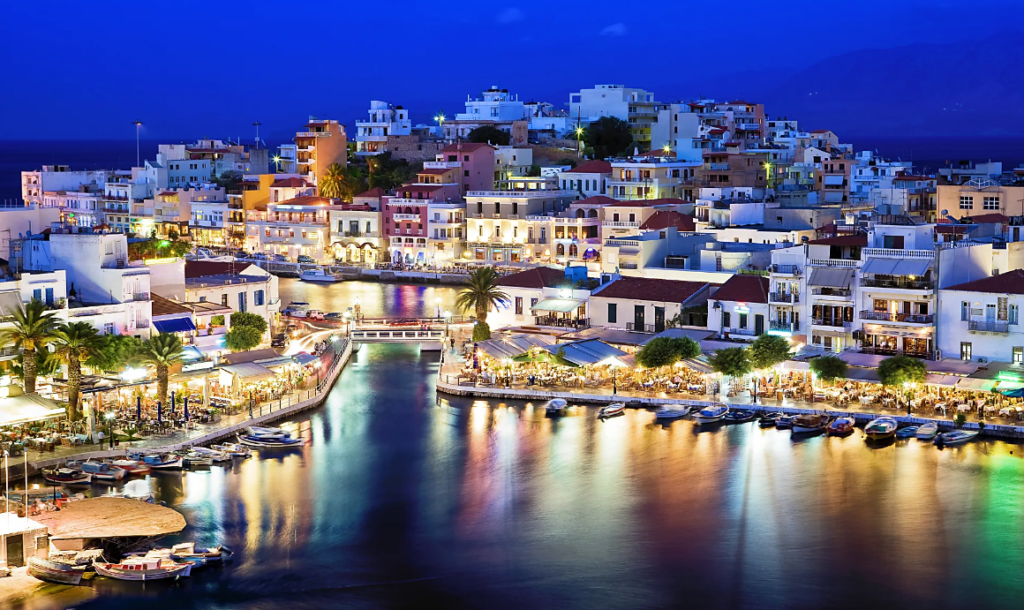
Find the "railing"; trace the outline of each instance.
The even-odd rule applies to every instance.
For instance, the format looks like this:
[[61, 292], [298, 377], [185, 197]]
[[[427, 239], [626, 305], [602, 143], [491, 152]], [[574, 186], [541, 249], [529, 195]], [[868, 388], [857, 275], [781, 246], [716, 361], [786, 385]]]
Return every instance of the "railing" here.
[[920, 324], [930, 324], [934, 322], [934, 315], [928, 314], [913, 314], [869, 311], [860, 311], [860, 319], [865, 320], [896, 322], [902, 322]]
[[810, 259], [807, 265], [816, 266], [848, 268], [858, 268], [861, 264], [861, 260], [851, 259]]
[[795, 331], [799, 329], [799, 323], [777, 321], [779, 320], [771, 320], [769, 323], [769, 329], [779, 331]]
[[852, 323], [848, 321], [825, 318], [819, 318], [812, 318], [811, 324], [817, 326], [822, 326], [836, 328], [842, 328], [848, 330], [852, 328]]
[[811, 287], [811, 294], [816, 296], [852, 297], [852, 290], [832, 287]]
[[20, 353], [20, 349], [16, 347], [12, 346], [7, 346], [0, 349], [0, 358], [6, 358], [18, 356]]
[[606, 227], [619, 228], [639, 228], [640, 224], [639, 222], [613, 221], [605, 221], [601, 224]]
[[611, 246], [628, 247], [640, 247], [640, 242], [635, 240], [609, 239], [604, 242], [605, 247]]
[[863, 346], [860, 350], [861, 353], [879, 355], [892, 356], [901, 355], [914, 357], [922, 359], [931, 360], [933, 359], [932, 354], [922, 351], [910, 351], [895, 349], [889, 349], [870, 346]]
[[934, 282], [930, 280], [889, 279], [865, 277], [861, 280], [861, 287], [886, 288], [897, 289], [920, 290], [931, 290], [934, 286]]
[[133, 301], [146, 301], [150, 300], [150, 292], [137, 292], [131, 294]]
[[778, 274], [793, 275], [797, 275], [801, 273], [800, 267], [796, 265], [780, 265], [772, 265], [771, 271]]
[[754, 329], [750, 328], [732, 328], [730, 329], [724, 329], [724, 333], [731, 335], [748, 336], [754, 336], [755, 334]]
[[572, 319], [565, 319], [554, 316], [534, 317], [536, 325], [557, 327], [562, 328], [577, 328], [581, 329], [590, 327], [590, 322], [588, 318]]
[[934, 250], [910, 250], [886, 248], [866, 248], [862, 250], [862, 258], [866, 259], [870, 257], [907, 258], [917, 258], [930, 259], [934, 258], [935, 254]]
[[730, 169], [728, 163], [709, 163], [707, 167], [711, 170], [722, 171]]
[[575, 192], [573, 191], [557, 189], [535, 189], [537, 190], [513, 191], [467, 191], [467, 197], [564, 197], [574, 196]]
[[396, 220], [419, 220], [421, 217], [417, 214], [394, 214], [393, 217]]
[[769, 302], [786, 303], [800, 303], [799, 294], [789, 293], [769, 293]]
[[632, 322], [628, 322], [626, 325], [628, 331], [640, 332], [647, 333], [654, 333], [656, 332], [654, 324], [644, 324], [638, 325]]
[[1006, 321], [972, 321], [968, 321], [968, 330], [973, 331], [1000, 333], [1009, 333], [1009, 323]]
[[308, 131], [306, 132], [297, 132], [295, 138], [306, 138], [327, 137], [331, 137], [333, 133], [329, 131], [317, 132]]

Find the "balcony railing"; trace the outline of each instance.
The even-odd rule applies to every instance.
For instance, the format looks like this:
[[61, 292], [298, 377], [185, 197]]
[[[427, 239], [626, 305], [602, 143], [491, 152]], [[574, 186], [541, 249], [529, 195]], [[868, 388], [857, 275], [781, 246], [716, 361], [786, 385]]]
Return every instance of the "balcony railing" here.
[[800, 274], [801, 270], [798, 265], [772, 265], [771, 271], [778, 274], [791, 275], [796, 275]]
[[639, 228], [640, 224], [639, 222], [615, 221], [604, 221], [602, 226], [613, 228]]
[[773, 292], [775, 293], [769, 293], [769, 301], [779, 303], [800, 303], [799, 294]]
[[133, 301], [146, 301], [150, 300], [150, 292], [137, 292], [130, 295]]
[[934, 282], [930, 280], [916, 280], [905, 279], [901, 277], [897, 278], [884, 278], [864, 277], [861, 281], [861, 286], [865, 287], [898, 289], [917, 290], [931, 290], [934, 286]]
[[812, 318], [812, 325], [836, 328], [841, 328], [847, 330], [851, 330], [852, 323], [848, 321], [825, 318]]
[[863, 346], [860, 350], [861, 353], [878, 355], [891, 356], [902, 355], [929, 360], [933, 359], [932, 354], [924, 351], [910, 351], [869, 346]]
[[769, 323], [769, 329], [779, 331], [795, 331], [799, 329], [799, 323], [787, 322], [780, 321], [776, 320], [771, 320]]
[[866, 248], [862, 250], [862, 256], [865, 260], [870, 257], [903, 258], [919, 258], [930, 259], [934, 258], [935, 254], [934, 250], [919, 250], [883, 248]]
[[861, 266], [861, 261], [856, 259], [811, 259], [807, 265], [816, 266], [846, 268], [857, 268]]
[[973, 331], [999, 333], [1009, 333], [1009, 323], [1006, 321], [972, 321], [974, 320], [968, 322], [968, 330]]
[[652, 333], [656, 332], [654, 324], [639, 324], [639, 325], [634, 322], [628, 322], [626, 325], [628, 331], [640, 332], [647, 333]]
[[816, 296], [852, 297], [852, 290], [832, 287], [811, 287], [811, 294]]
[[892, 322], [901, 322], [919, 324], [930, 324], [934, 322], [934, 315], [928, 314], [914, 314], [885, 312], [867, 311], [860, 311], [860, 319], [865, 320]]

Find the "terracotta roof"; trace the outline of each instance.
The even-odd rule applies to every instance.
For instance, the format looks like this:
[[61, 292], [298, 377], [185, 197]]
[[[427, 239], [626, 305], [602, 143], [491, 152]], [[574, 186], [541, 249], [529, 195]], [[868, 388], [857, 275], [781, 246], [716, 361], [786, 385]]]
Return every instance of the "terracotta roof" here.
[[165, 315], [180, 314], [191, 314], [193, 310], [181, 304], [161, 296], [155, 293], [151, 293], [152, 307], [152, 317]]
[[354, 198], [379, 198], [388, 194], [386, 191], [379, 187], [375, 187], [362, 193], [355, 195]]
[[666, 210], [662, 211], [658, 211], [644, 222], [639, 228], [642, 230], [658, 230], [670, 227], [674, 227], [680, 231], [689, 232], [694, 232], [696, 229], [693, 217], [689, 215], [685, 215], [675, 211]]
[[765, 276], [736, 274], [724, 283], [712, 297], [714, 300], [748, 303], [768, 303], [769, 279]]
[[563, 173], [573, 173], [606, 174], [611, 173], [612, 169], [609, 162], [601, 160], [592, 160], [584, 163]]
[[291, 177], [283, 179], [275, 180], [275, 182], [271, 184], [271, 188], [299, 188], [312, 186], [305, 181], [304, 179], [296, 177]]
[[443, 188], [443, 185], [403, 185], [396, 188], [396, 193], [423, 192], [432, 192]]
[[1015, 294], [1019, 295], [1024, 294], [1024, 270], [1018, 269], [998, 275], [981, 279], [949, 287], [947, 290], [952, 290], [983, 293], [1000, 294]]
[[681, 281], [662, 279], [635, 277], [623, 277], [612, 282], [591, 296], [593, 297], [634, 299], [648, 301], [681, 303], [685, 302], [708, 286], [708, 282], [690, 281]]
[[231, 274], [237, 274], [249, 267], [251, 263], [245, 262], [229, 261], [225, 262], [217, 261], [197, 261], [193, 260], [185, 262], [185, 267], [184, 274], [186, 278], [192, 278], [216, 275]]
[[591, 204], [606, 205], [616, 203], [618, 203], [618, 200], [604, 195], [597, 195], [574, 202], [576, 204]]
[[842, 235], [813, 240], [809, 241], [808, 244], [817, 245], [854, 246], [867, 247], [867, 236], [862, 234], [855, 235]]
[[424, 168], [417, 172], [417, 174], [436, 175], [442, 175], [448, 172], [453, 171], [454, 168], [448, 168], [450, 169], [442, 168]]
[[827, 133], [831, 131], [831, 130], [824, 129], [820, 129], [818, 130], [814, 130], [809, 133]]
[[932, 177], [927, 176], [911, 175], [900, 174], [894, 177], [894, 181], [933, 181], [937, 179]]
[[983, 214], [967, 217], [962, 217], [960, 222], [969, 222], [973, 224], [988, 223], [1000, 223], [1005, 224], [1009, 222], [1009, 217], [999, 213], [989, 213], [987, 214]]
[[373, 211], [369, 205], [363, 204], [343, 204], [340, 206], [343, 211]]
[[318, 205], [331, 205], [333, 200], [329, 198], [312, 196], [301, 196], [290, 199], [271, 203], [270, 205], [307, 205], [311, 206]]
[[498, 286], [524, 288], [532, 288], [539, 289], [549, 287], [556, 287], [566, 282], [566, 277], [563, 270], [543, 266], [530, 269], [502, 277], [497, 282]]
[[686, 203], [684, 200], [671, 198], [661, 198], [657, 199], [635, 200], [616, 201], [615, 203], [611, 203], [606, 207], [648, 207], [664, 205], [677, 205]]
[[490, 145], [483, 143], [471, 143], [467, 142], [465, 143], [451, 144], [443, 148], [441, 152], [471, 152], [485, 148], [495, 148]]

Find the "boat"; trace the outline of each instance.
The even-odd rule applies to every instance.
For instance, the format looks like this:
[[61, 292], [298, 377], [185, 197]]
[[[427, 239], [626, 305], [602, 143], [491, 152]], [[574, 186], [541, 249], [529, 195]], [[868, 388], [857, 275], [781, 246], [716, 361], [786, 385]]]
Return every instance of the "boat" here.
[[750, 410], [730, 410], [725, 414], [724, 419], [727, 423], [745, 423], [753, 420], [755, 416], [754, 412]]
[[895, 436], [899, 439], [907, 439], [915, 437], [917, 432], [919, 428], [918, 426], [909, 426], [897, 430]]
[[770, 412], [762, 415], [759, 420], [758, 425], [762, 428], [766, 428], [773, 427], [776, 425], [778, 418], [782, 417], [784, 414], [780, 412]]
[[977, 437], [980, 433], [979, 431], [961, 430], [955, 430], [943, 433], [936, 436], [933, 442], [938, 445], [951, 445], [962, 444], [970, 441]]
[[729, 407], [724, 404], [718, 404], [700, 410], [694, 417], [695, 421], [699, 424], [705, 424], [718, 422], [723, 420], [729, 411]]
[[238, 433], [238, 441], [243, 445], [254, 447], [275, 448], [300, 446], [305, 442], [301, 439], [292, 438], [290, 432], [277, 428], [266, 428], [253, 426], [249, 428], [247, 434]]
[[219, 563], [224, 561], [233, 553], [229, 548], [219, 545], [214, 547], [206, 548], [196, 547], [193, 542], [175, 544], [171, 549], [171, 558], [176, 560], [197, 558], [202, 559], [207, 563]]
[[231, 459], [231, 455], [225, 452], [216, 449], [203, 447], [192, 447], [192, 453], [209, 458], [213, 463], [229, 461]]
[[47, 482], [55, 485], [78, 486], [86, 486], [91, 484], [92, 475], [77, 469], [67, 468], [59, 468], [51, 470], [46, 470], [42, 471], [42, 476]]
[[181, 469], [183, 465], [183, 457], [179, 455], [169, 454], [135, 454], [134, 457], [139, 461], [147, 465], [152, 469], [164, 470], [173, 469]]
[[792, 434], [810, 434], [819, 433], [825, 430], [830, 422], [827, 415], [818, 413], [808, 414], [807, 413], [798, 415], [793, 418]]
[[869, 440], [880, 440], [893, 437], [898, 427], [898, 423], [893, 417], [883, 416], [871, 421], [865, 426], [864, 431]]
[[85, 462], [76, 462], [77, 466], [84, 472], [92, 475], [93, 481], [119, 481], [127, 475], [127, 471], [119, 468], [113, 467], [109, 462], [99, 462], [87, 461]]
[[128, 475], [139, 476], [143, 476], [149, 474], [152, 470], [149, 465], [137, 460], [123, 459], [118, 459], [110, 462], [111, 466], [124, 470]]
[[292, 317], [302, 318], [306, 317], [310, 307], [309, 303], [305, 302], [291, 302], [285, 309], [281, 311], [281, 315], [286, 315]]
[[796, 415], [784, 415], [777, 418], [776, 423], [776, 427], [779, 429], [793, 429], [793, 423], [795, 419]]
[[152, 549], [144, 553], [129, 553], [126, 557], [138, 557], [162, 560], [185, 564], [191, 564], [192, 569], [204, 567], [207, 563], [206, 558], [198, 555], [183, 557], [176, 557], [172, 548], [159, 548], [157, 549]]
[[614, 403], [609, 405], [608, 405], [601, 408], [598, 415], [599, 418], [608, 418], [624, 414], [625, 410], [625, 403]]
[[185, 465], [189, 467], [210, 467], [213, 463], [213, 459], [207, 456], [197, 453], [193, 450], [187, 452], [181, 456]]
[[547, 402], [544, 407], [547, 414], [551, 415], [563, 413], [567, 407], [567, 400], [556, 398]]
[[672, 420], [684, 417], [691, 413], [692, 408], [688, 406], [672, 405], [661, 405], [655, 412], [655, 420]]
[[131, 499], [149, 503], [156, 503], [156, 495], [145, 480], [132, 480], [125, 484], [121, 490], [117, 491], [111, 491], [102, 497], [113, 497]]
[[301, 281], [325, 283], [332, 283], [339, 282], [344, 280], [344, 274], [328, 273], [324, 268], [318, 267], [313, 269], [309, 269], [302, 272], [299, 277]]
[[937, 422], [928, 422], [918, 427], [916, 434], [916, 438], [920, 440], [933, 440], [938, 433], [939, 429]]
[[186, 577], [190, 575], [192, 564], [188, 563], [178, 563], [164, 557], [128, 557], [120, 563], [105, 563], [97, 562], [93, 564], [99, 575], [119, 580], [142, 581]]
[[828, 425], [826, 432], [828, 435], [837, 436], [845, 435], [850, 433], [855, 429], [856, 423], [855, 418], [848, 416], [843, 416], [835, 419]]
[[42, 581], [58, 584], [69, 585], [79, 585], [85, 573], [85, 568], [38, 558], [32, 557], [27, 559], [27, 568], [28, 574]]
[[226, 443], [219, 445], [212, 445], [211, 448], [224, 453], [232, 457], [248, 457], [251, 455], [251, 451], [244, 446], [236, 443]]

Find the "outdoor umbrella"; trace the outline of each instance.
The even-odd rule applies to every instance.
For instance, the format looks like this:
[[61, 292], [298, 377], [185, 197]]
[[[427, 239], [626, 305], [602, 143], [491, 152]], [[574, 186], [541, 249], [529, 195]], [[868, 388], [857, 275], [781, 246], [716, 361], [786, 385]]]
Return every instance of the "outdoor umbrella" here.
[[183, 414], [186, 421], [190, 419], [188, 408], [188, 396], [186, 396], [183, 402], [184, 410]]
[[173, 418], [175, 410], [176, 406], [176, 394], [173, 390], [171, 393], [171, 398], [170, 413]]
[[473, 348], [473, 370], [479, 370], [480, 366], [478, 356], [478, 347], [476, 343], [474, 343]]
[[1019, 388], [1015, 389], [1000, 391], [1004, 396], [1014, 398], [1024, 398], [1024, 387]]
[[141, 420], [141, 396], [137, 396], [137, 420]]
[[157, 413], [157, 418], [158, 424], [163, 422], [162, 421], [162, 405], [160, 401], [158, 401], [157, 404], [158, 408]]
[[556, 365], [577, 368], [577, 365], [558, 355], [544, 350], [534, 350], [512, 358], [513, 362], [527, 363], [534, 362], [544, 362]]

